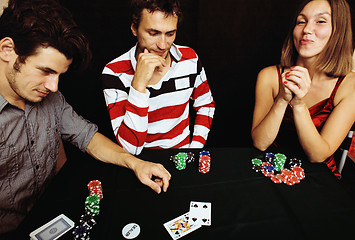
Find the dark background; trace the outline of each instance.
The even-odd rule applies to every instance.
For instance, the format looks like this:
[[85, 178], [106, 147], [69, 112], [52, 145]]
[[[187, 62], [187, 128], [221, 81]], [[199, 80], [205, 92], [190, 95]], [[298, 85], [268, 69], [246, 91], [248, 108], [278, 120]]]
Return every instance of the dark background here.
[[[212, 93], [216, 103], [216, 110], [206, 147], [243, 147], [252, 145], [250, 134], [254, 101], [254, 91], [257, 74], [262, 68], [279, 63], [281, 48], [298, 5], [300, 1], [267, 0], [181, 0], [184, 17], [179, 29], [175, 43], [192, 47], [196, 50], [205, 68]], [[69, 72], [61, 78], [59, 89], [63, 93], [67, 100], [79, 114], [98, 125], [100, 132], [114, 140], [113, 134], [101, 87], [101, 71], [107, 63], [130, 49], [137, 42], [130, 30], [130, 17], [129, 0], [61, 0], [60, 2], [72, 12], [75, 20], [90, 40], [93, 56], [93, 60], [89, 69], [81, 73]], [[354, 10], [352, 9], [353, 27], [355, 24]], [[355, 4], [353, 0], [348, 2], [354, 8]]]

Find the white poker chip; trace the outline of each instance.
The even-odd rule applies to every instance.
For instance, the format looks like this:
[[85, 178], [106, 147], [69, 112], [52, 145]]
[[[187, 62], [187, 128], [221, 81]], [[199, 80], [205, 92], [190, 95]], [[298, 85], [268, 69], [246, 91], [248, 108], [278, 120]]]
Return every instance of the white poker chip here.
[[140, 226], [138, 224], [134, 223], [128, 223], [122, 230], [122, 234], [124, 238], [129, 239], [133, 239], [137, 237], [140, 233]]

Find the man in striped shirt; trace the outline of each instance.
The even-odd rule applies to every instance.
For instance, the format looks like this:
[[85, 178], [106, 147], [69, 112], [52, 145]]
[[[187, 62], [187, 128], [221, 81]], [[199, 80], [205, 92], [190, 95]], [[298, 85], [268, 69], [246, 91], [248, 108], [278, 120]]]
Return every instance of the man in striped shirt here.
[[[162, 1], [153, 0], [149, 1], [133, 0], [132, 4], [133, 12], [131, 28], [133, 34], [137, 37], [138, 43], [129, 51], [107, 64], [104, 69], [102, 78], [105, 98], [115, 136], [118, 142], [129, 152], [136, 155], [140, 153], [143, 148], [202, 148], [206, 141], [210, 129], [215, 107], [204, 69], [195, 51], [188, 47], [178, 46], [173, 43], [176, 36], [178, 22], [181, 17], [180, 5], [178, 0]], [[193, 100], [193, 107], [196, 111], [196, 116], [192, 139], [190, 141], [189, 116], [189, 101]]]

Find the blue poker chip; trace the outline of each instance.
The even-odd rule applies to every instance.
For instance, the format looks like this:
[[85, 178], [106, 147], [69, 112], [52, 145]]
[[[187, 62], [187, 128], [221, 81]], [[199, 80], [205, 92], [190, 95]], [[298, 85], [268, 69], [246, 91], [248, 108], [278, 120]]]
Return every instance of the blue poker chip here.
[[274, 158], [275, 158], [275, 154], [273, 153], [266, 153], [265, 156], [265, 160], [268, 162], [273, 162]]
[[210, 156], [210, 152], [205, 150], [204, 150], [202, 151], [201, 151], [199, 155], [202, 156]]
[[265, 165], [264, 168], [267, 172], [274, 173], [275, 171], [275, 167], [272, 165]]

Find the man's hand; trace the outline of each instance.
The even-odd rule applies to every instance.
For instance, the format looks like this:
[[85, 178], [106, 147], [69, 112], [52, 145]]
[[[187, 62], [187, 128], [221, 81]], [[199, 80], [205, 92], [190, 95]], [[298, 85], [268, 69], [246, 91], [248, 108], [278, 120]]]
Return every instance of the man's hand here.
[[[132, 155], [116, 144], [103, 135], [97, 132], [93, 137], [90, 142], [87, 148], [87, 152], [92, 156], [97, 159], [104, 162], [121, 166], [128, 168], [134, 171], [139, 180], [144, 184], [152, 188], [155, 192], [160, 193], [162, 188], [165, 193], [169, 185], [169, 181], [171, 177], [170, 173], [160, 164], [150, 162], [139, 159]], [[154, 176], [155, 180], [152, 179]]]
[[[160, 193], [162, 188], [164, 192], [166, 192], [168, 188], [169, 184], [169, 180], [171, 179], [171, 174], [165, 169], [163, 165], [146, 161], [140, 160], [142, 161], [137, 162], [132, 170], [134, 171], [138, 179], [144, 184], [148, 186], [155, 191], [155, 192]], [[155, 178], [153, 181], [153, 177]]]
[[149, 82], [151, 79], [155, 70], [159, 71], [166, 66], [166, 64], [165, 59], [155, 54], [151, 53], [146, 49], [144, 49], [144, 52], [139, 54], [137, 60], [137, 64], [136, 71], [134, 77], [132, 81], [132, 87], [141, 92], [144, 93], [146, 88], [149, 84]]

